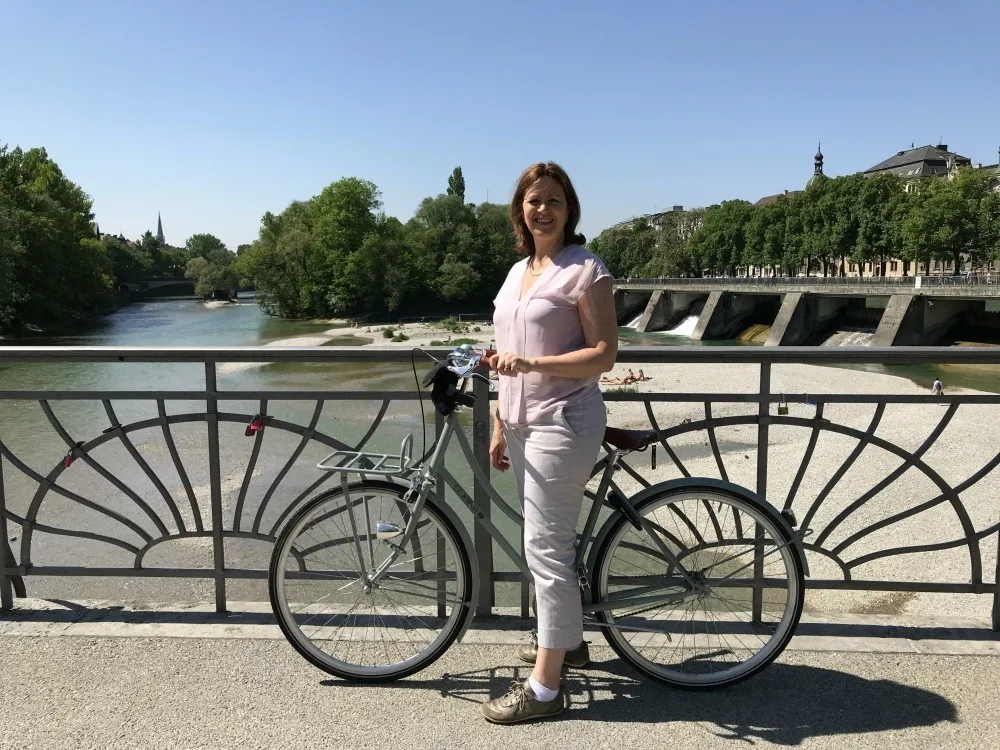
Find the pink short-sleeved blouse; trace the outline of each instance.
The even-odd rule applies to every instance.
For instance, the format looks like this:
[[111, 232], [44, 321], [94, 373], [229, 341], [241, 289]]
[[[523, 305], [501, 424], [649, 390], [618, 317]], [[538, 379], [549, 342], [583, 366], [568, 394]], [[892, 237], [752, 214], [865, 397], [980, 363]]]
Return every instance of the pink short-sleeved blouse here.
[[[494, 301], [495, 309], [494, 319], [497, 351], [514, 353], [523, 358], [560, 355], [585, 348], [586, 343], [578, 309], [579, 301], [595, 282], [611, 275], [599, 258], [579, 245], [569, 245], [559, 252], [530, 289], [519, 299], [528, 259], [524, 259], [513, 266]], [[590, 397], [599, 391], [599, 377], [569, 378], [531, 372], [514, 377], [500, 376], [498, 398], [500, 418], [510, 425], [526, 425], [564, 404]]]

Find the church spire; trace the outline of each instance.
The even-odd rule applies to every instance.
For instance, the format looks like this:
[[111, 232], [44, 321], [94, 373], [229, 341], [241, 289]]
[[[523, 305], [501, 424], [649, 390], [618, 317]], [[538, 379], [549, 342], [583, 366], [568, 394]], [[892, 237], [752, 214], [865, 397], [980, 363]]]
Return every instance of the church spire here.
[[157, 231], [156, 238], [161, 245], [166, 245], [163, 231], [161, 217], [158, 211], [158, 216]]
[[818, 176], [823, 175], [823, 162], [824, 158], [821, 149], [821, 143], [818, 143], [818, 147], [817, 152], [814, 157], [814, 176]]

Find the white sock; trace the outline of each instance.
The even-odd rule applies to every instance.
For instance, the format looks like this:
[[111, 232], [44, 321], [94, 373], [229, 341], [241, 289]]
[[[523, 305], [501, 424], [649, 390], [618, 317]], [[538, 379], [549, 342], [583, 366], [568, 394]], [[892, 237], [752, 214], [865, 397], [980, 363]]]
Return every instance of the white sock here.
[[543, 685], [537, 681], [530, 675], [527, 680], [527, 684], [538, 701], [543, 702], [550, 702], [556, 698], [559, 692], [558, 688], [554, 690]]

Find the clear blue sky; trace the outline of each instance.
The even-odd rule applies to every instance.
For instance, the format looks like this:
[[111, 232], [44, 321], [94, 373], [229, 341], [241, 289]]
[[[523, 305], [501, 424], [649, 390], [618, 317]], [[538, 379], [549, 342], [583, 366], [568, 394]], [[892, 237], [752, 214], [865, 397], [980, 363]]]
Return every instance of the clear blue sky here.
[[995, 164], [1000, 137], [1000, 4], [989, 0], [955, 3], [907, 1], [777, 2], [362, 2], [219, 0], [4, 0], [0, 2], [2, 93], [0, 101], [0, 143], [42, 147], [92, 196], [101, 230], [137, 237], [162, 213], [167, 241], [180, 246], [193, 232], [214, 232], [231, 247], [256, 238], [261, 215], [313, 195], [341, 176], [360, 176], [380, 186], [386, 212], [407, 220], [423, 197], [443, 192], [451, 169], [462, 165], [471, 202], [508, 200], [519, 171], [533, 161], [552, 158], [568, 168], [583, 202], [582, 230], [590, 237], [614, 221], [673, 204], [694, 206], [800, 188], [810, 175], [817, 140], [822, 140], [828, 175], [861, 171], [901, 149], [943, 141], [972, 160]]

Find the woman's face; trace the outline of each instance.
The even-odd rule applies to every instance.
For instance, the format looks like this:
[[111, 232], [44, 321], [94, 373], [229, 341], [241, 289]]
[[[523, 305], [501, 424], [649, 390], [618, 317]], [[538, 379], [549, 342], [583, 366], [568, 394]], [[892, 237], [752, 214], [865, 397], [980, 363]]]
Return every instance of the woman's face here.
[[564, 230], [568, 217], [568, 205], [563, 189], [557, 181], [550, 177], [544, 176], [534, 183], [526, 192], [522, 204], [525, 223], [536, 244], [548, 244], [564, 238]]

